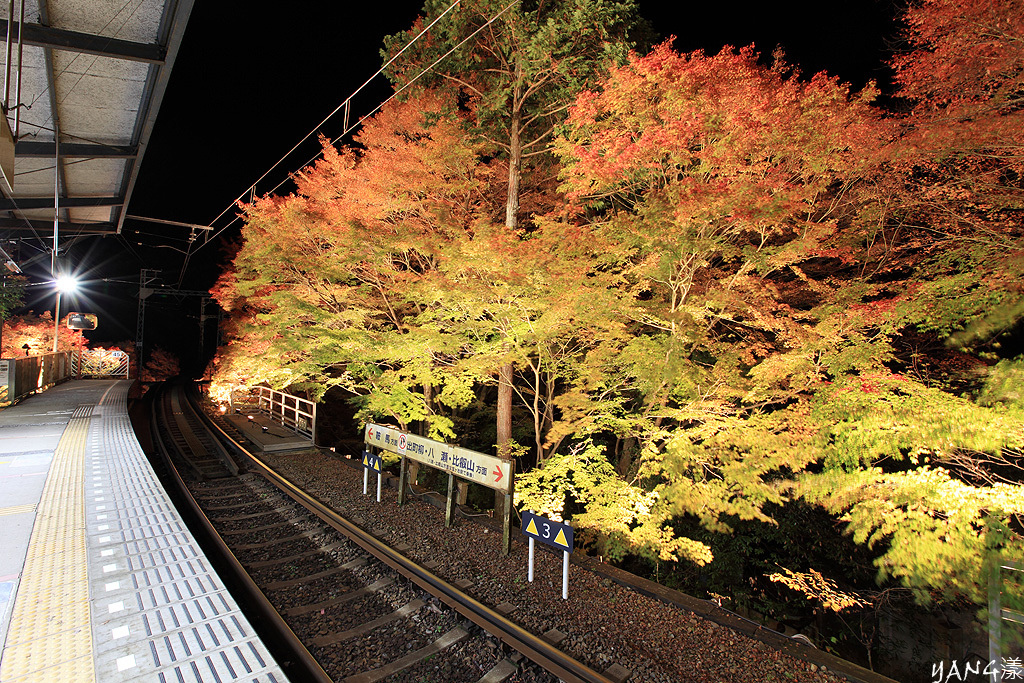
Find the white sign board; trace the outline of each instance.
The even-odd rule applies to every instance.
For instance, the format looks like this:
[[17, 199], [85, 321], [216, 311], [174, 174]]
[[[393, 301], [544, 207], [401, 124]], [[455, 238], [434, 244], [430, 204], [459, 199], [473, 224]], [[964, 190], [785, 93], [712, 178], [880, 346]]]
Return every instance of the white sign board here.
[[499, 458], [401, 431], [395, 428], [371, 423], [367, 425], [364, 434], [366, 443], [381, 448], [473, 482], [507, 493], [511, 482], [510, 463]]

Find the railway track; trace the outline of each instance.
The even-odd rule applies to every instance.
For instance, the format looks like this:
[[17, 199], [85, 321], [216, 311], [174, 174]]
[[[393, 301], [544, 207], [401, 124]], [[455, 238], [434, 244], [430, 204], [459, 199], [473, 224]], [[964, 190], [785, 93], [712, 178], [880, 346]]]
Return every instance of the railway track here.
[[[153, 409], [155, 442], [173, 467], [171, 479], [181, 483], [183, 497], [212, 546], [220, 551], [219, 569], [243, 592], [238, 601], [256, 610], [253, 619], [293, 680], [330, 681], [356, 683], [414, 681], [568, 681], [608, 683], [610, 679], [564, 654], [544, 640], [529, 633], [404, 556], [401, 546], [393, 549], [359, 527], [361, 520], [347, 519], [298, 489], [235, 444], [233, 457], [219, 444], [211, 426], [189, 405], [180, 386], [167, 388]], [[502, 642], [527, 656], [516, 663], [504, 656]]]

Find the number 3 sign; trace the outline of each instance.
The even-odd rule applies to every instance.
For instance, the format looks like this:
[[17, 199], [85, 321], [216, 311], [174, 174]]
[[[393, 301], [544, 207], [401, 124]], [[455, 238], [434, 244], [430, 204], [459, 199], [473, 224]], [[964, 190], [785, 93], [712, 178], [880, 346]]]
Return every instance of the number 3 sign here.
[[573, 528], [569, 525], [542, 517], [525, 510], [522, 515], [522, 531], [529, 539], [529, 550], [528, 581], [532, 583], [534, 574], [534, 543], [535, 539], [559, 549], [563, 551], [563, 578], [562, 595], [563, 599], [568, 599], [568, 574], [569, 556], [573, 548]]

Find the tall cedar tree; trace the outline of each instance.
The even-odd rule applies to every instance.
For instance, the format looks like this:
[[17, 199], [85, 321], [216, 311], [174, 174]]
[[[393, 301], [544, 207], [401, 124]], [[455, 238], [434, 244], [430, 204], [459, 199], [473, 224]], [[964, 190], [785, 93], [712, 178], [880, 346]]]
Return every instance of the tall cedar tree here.
[[[488, 142], [492, 154], [503, 154], [508, 164], [504, 225], [512, 234], [519, 229], [524, 161], [548, 154], [554, 131], [575, 95], [595, 82], [609, 64], [622, 61], [633, 44], [629, 34], [640, 26], [634, 0], [464, 0], [459, 8], [444, 18], [397, 60], [388, 73], [396, 87], [402, 87], [449, 50], [459, 47], [428, 73], [422, 82], [456, 90], [475, 114], [474, 132]], [[499, 453], [508, 458], [511, 439], [514, 365], [504, 362], [498, 369], [497, 441]], [[386, 38], [382, 54], [386, 60], [395, 55], [451, 4], [446, 0], [426, 0], [422, 16], [410, 30]]]

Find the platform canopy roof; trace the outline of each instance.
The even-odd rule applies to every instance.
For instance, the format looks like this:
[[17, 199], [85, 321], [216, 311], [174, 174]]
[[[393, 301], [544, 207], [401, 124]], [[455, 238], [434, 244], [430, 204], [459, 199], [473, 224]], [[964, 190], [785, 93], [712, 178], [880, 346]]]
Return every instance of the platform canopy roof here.
[[[14, 0], [12, 16], [10, 0], [0, 0], [0, 79], [5, 79], [0, 96], [6, 95], [5, 117], [14, 136], [13, 174], [7, 163], [0, 184], [0, 239], [31, 238], [52, 241], [56, 199], [60, 237], [119, 233], [173, 64], [194, 0]], [[19, 32], [23, 41], [19, 61]], [[24, 24], [20, 23], [23, 1]]]

